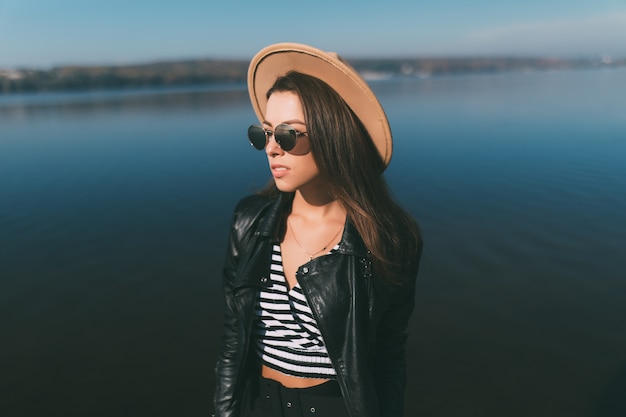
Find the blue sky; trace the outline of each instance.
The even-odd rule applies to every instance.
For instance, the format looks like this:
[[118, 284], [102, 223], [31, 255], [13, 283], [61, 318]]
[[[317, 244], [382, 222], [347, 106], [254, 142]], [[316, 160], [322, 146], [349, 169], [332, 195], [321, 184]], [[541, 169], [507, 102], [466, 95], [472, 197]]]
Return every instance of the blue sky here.
[[348, 1], [334, 0], [297, 1], [175, 0], [0, 0], [0, 67], [46, 67], [69, 64], [122, 64], [188, 58], [249, 58], [266, 44], [286, 41], [306, 43], [337, 52], [346, 57], [506, 55], [525, 56], [595, 57], [602, 55], [626, 58], [626, 0], [429, 0]]

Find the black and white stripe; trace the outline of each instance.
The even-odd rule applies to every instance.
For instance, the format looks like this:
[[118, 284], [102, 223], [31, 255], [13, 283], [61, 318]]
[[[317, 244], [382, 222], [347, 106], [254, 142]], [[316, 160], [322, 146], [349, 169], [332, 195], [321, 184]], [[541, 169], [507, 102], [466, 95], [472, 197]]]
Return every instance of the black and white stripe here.
[[257, 351], [263, 363], [267, 366], [289, 375], [300, 377], [333, 379], [337, 376], [328, 355], [323, 339], [304, 294], [298, 283], [290, 291], [284, 276], [280, 246], [276, 243], [273, 248], [270, 270], [271, 286], [259, 292], [256, 305], [256, 317], [255, 331]]

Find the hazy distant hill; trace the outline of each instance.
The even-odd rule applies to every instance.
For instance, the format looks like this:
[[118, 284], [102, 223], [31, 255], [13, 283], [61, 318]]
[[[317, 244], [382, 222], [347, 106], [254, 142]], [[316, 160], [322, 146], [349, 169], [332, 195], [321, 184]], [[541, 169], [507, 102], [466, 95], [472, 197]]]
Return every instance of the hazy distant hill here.
[[239, 82], [245, 78], [248, 63], [241, 61], [211, 60], [197, 60], [193, 61], [166, 62], [124, 66], [70, 66], [54, 68], [49, 70], [22, 70], [0, 71], [1, 90], [5, 93], [33, 91], [76, 90], [93, 89], [115, 89], [135, 87], [205, 84], [221, 82]]
[[[68, 66], [55, 68], [48, 70], [20, 69], [0, 70], [0, 93], [14, 93], [18, 92], [134, 88], [160, 86], [177, 86], [222, 83], [245, 83], [248, 61], [230, 60], [191, 60], [189, 61], [165, 62], [123, 66]], [[417, 58], [395, 59], [354, 59], [349, 61], [366, 79], [386, 78], [396, 76], [413, 77], [424, 77], [477, 72], [528, 71], [552, 69], [596, 68], [612, 66], [626, 66], [626, 59], [616, 60], [606, 57], [596, 60], [574, 60], [531, 58]]]

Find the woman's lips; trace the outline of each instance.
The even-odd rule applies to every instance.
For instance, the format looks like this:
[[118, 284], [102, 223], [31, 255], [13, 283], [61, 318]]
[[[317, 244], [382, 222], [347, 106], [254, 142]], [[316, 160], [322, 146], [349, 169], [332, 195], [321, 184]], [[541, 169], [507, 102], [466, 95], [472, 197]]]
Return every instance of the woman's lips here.
[[289, 170], [290, 169], [283, 165], [273, 164], [270, 166], [273, 177], [278, 178], [282, 177], [288, 173]]

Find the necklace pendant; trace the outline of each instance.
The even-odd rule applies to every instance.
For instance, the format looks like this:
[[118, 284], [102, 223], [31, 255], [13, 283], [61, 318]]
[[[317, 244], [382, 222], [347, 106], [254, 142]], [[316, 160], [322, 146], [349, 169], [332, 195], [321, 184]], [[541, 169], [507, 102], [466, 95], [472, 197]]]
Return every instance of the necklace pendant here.
[[343, 227], [340, 228], [332, 239], [319, 251], [312, 253], [307, 251], [298, 240], [295, 234], [293, 227], [290, 223], [289, 220], [289, 216], [287, 219], [288, 229], [291, 233], [294, 239], [296, 244], [308, 255], [309, 255], [309, 261], [313, 260], [314, 256], [322, 252], [326, 251], [327, 247], [337, 238], [343, 229]]

